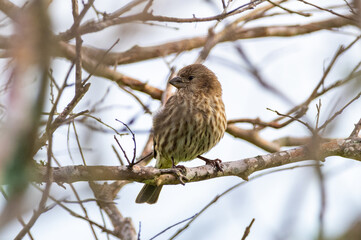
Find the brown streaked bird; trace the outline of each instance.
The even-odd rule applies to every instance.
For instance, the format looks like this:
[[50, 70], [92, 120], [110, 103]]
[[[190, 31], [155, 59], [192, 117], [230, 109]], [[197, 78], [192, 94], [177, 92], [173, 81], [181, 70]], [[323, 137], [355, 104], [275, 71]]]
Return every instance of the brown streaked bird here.
[[[165, 105], [153, 118], [154, 148], [154, 157], [157, 159], [155, 168], [169, 168], [173, 167], [180, 162], [191, 160], [202, 154], [207, 152], [217, 144], [223, 136], [227, 125], [224, 105], [222, 99], [222, 88], [215, 74], [202, 64], [192, 64], [181, 69], [176, 77], [170, 80], [169, 83], [176, 87], [177, 91], [173, 96], [169, 98]], [[136, 199], [136, 203], [145, 203], [153, 204], [157, 202], [162, 186], [158, 186], [145, 184]]]

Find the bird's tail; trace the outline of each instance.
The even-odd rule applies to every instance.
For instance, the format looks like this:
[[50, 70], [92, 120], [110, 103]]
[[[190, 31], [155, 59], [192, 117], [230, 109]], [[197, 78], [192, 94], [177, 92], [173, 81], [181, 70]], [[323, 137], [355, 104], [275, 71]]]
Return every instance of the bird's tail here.
[[153, 204], [157, 202], [159, 195], [163, 186], [164, 185], [158, 186], [157, 186], [145, 184], [139, 193], [137, 197], [135, 202], [138, 203], [146, 203]]

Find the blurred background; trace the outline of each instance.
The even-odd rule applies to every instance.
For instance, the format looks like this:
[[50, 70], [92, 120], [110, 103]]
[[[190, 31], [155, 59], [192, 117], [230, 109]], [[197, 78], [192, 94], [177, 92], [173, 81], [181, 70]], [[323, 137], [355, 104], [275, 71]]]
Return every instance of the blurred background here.
[[[217, 75], [222, 85], [227, 119], [258, 119], [269, 123], [279, 116], [266, 108], [285, 113], [307, 100], [320, 81], [325, 76], [320, 92], [338, 81], [347, 79], [351, 72], [358, 73], [361, 59], [360, 26], [357, 5], [359, 1], [332, 0], [326, 1], [248, 1], [194, 0], [116, 1], [104, 0], [94, 2], [81, 20], [80, 25], [103, 22], [118, 10], [133, 4], [132, 8], [114, 19], [142, 13], [144, 9], [153, 15], [184, 19], [212, 17], [238, 9], [240, 13], [225, 15], [216, 21], [134, 20], [106, 26], [81, 35], [83, 48], [102, 50], [104, 58], [111, 57], [104, 52], [122, 53], [136, 46], [142, 47], [163, 45], [170, 42], [209, 36], [210, 29], [217, 34], [238, 20], [237, 31], [248, 28], [251, 36], [258, 27], [271, 27], [258, 37], [242, 37], [216, 43], [203, 63]], [[76, 95], [76, 67], [70, 68], [75, 61], [64, 48], [58, 48], [58, 41], [75, 48], [77, 34], [69, 34], [67, 38], [64, 33], [74, 25], [74, 1], [8, 1], [0, 0], [1, 97], [1, 151], [0, 156], [2, 181], [22, 178], [22, 171], [8, 166], [26, 166], [17, 162], [19, 152], [41, 164], [48, 162], [49, 142], [36, 149], [37, 140], [48, 130], [49, 115], [56, 119]], [[359, 161], [335, 156], [327, 158], [320, 169], [314, 166], [302, 167], [267, 174], [245, 183], [223, 196], [204, 211], [177, 239], [241, 239], [246, 228], [254, 218], [248, 239], [361, 239], [361, 232], [355, 234], [356, 238], [344, 237], [361, 219], [361, 167]], [[136, 87], [118, 84], [110, 75], [93, 74], [84, 59], [81, 79], [91, 84], [89, 89], [69, 113], [68, 119], [54, 129], [51, 147], [52, 166], [85, 165], [101, 165], [116, 166], [121, 165], [112, 147], [123, 156], [113, 137], [115, 133], [109, 126], [121, 133], [130, 133], [117, 119], [127, 124], [135, 134], [137, 157], [141, 155], [149, 136], [152, 123], [152, 115], [161, 107], [161, 102], [143, 91], [137, 91]], [[135, 204], [135, 199], [143, 184], [134, 182], [124, 185], [113, 202], [124, 218], [129, 216], [140, 239], [149, 239], [168, 227], [195, 215], [217, 196], [243, 180], [237, 177], [225, 177], [181, 185], [165, 186], [156, 205]], [[180, 50], [176, 53], [159, 55], [151, 59], [138, 60], [132, 55], [128, 56], [133, 62], [106, 64], [106, 68], [164, 91], [173, 68], [177, 70], [196, 61], [203, 49], [203, 43], [200, 47]], [[68, 210], [48, 198], [45, 205], [52, 207], [40, 215], [24, 239], [118, 239], [95, 226], [92, 232], [88, 221], [72, 216]], [[71, 210], [113, 230], [112, 222], [94, 200], [94, 193], [87, 182], [75, 182], [73, 186], [52, 184], [49, 194]], [[318, 111], [320, 126], [360, 92], [361, 80], [359, 75], [313, 99], [308, 105], [308, 110], [301, 119], [316, 128]], [[226, 133], [220, 143], [204, 156], [211, 159], [218, 158], [226, 162], [270, 153], [253, 143]], [[361, 116], [361, 101], [356, 99], [321, 132], [323, 138], [348, 138]], [[19, 210], [25, 224], [31, 219], [43, 195], [33, 184], [19, 190], [21, 194], [10, 199]], [[278, 129], [266, 127], [259, 132], [261, 138], [269, 142], [283, 137], [308, 138], [313, 135], [304, 125], [296, 121]], [[13, 215], [1, 224], [0, 239], [14, 239], [24, 227]], [[132, 156], [135, 147], [130, 134], [117, 137], [127, 155]], [[3, 214], [10, 205], [5, 196], [12, 192], [11, 186], [3, 185], [1, 203]], [[187, 223], [182, 223], [154, 239], [168, 239]], [[294, 34], [279, 36], [273, 33], [282, 30], [282, 26], [294, 26]], [[103, 65], [101, 55], [87, 55], [86, 50], [82, 56]], [[257, 127], [247, 121], [235, 124], [238, 128], [251, 130]], [[187, 167], [203, 165], [203, 161], [196, 160], [183, 164]], [[37, 120], [33, 115], [39, 101], [43, 105]], [[311, 30], [299, 35], [297, 28], [307, 25]], [[357, 41], [348, 49], [337, 56], [340, 46], [348, 47], [353, 41]], [[311, 159], [294, 165], [299, 166], [316, 163]], [[52, 116], [52, 108], [58, 95], [61, 95]], [[84, 3], [78, 1], [79, 13], [84, 9]], [[68, 79], [66, 87], [60, 92], [64, 79]], [[34, 136], [34, 126], [36, 133], [33, 142], [24, 136]], [[34, 185], [46, 190], [47, 183]], [[297, 146], [278, 146], [283, 150]], [[79, 200], [91, 199], [81, 206]], [[28, 145], [38, 151], [26, 150]], [[16, 6], [19, 13], [15, 13], [12, 4]], [[328, 74], [327, 68], [335, 58]], [[26, 139], [25, 145], [19, 144]]]

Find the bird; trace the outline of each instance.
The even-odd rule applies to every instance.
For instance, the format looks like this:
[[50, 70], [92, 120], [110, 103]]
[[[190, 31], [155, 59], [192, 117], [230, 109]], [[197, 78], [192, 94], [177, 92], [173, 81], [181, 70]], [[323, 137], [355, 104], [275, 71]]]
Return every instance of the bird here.
[[[225, 107], [222, 98], [222, 87], [215, 74], [205, 66], [201, 64], [191, 64], [181, 69], [176, 76], [169, 81], [170, 84], [177, 88], [176, 92], [170, 97], [164, 105], [153, 118], [153, 137], [154, 141], [153, 152], [156, 159], [155, 167], [160, 169], [176, 167], [178, 163], [192, 160], [199, 157], [206, 162], [210, 160], [200, 156], [214, 147], [221, 139], [224, 135], [227, 125]], [[156, 186], [156, 185], [145, 184], [139, 193], [136, 199], [136, 203], [144, 203], [153, 204], [157, 202], [160, 193], [163, 185]]]

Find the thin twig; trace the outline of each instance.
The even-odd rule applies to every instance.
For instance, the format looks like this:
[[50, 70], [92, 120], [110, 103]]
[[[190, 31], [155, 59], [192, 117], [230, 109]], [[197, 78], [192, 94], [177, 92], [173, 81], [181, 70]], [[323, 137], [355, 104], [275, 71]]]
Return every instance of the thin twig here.
[[318, 236], [318, 240], [323, 240], [324, 238], [325, 215], [326, 209], [326, 189], [324, 175], [321, 168], [319, 160], [318, 163], [315, 167], [319, 185], [320, 199], [319, 221], [319, 227]]
[[307, 127], [308, 130], [313, 133], [314, 131], [314, 129], [307, 123], [303, 121], [298, 118], [285, 114], [283, 114], [277, 111], [278, 110], [273, 110], [269, 108], [266, 109], [275, 113], [280, 116], [289, 118], [302, 124]]
[[[6, 201], [8, 201], [8, 197], [7, 194], [4, 189], [3, 186], [0, 186], [0, 191], [4, 197]], [[17, 218], [20, 224], [24, 227], [26, 226], [26, 224], [21, 216], [17, 216]], [[30, 228], [29, 231], [27, 233], [30, 239], [33, 240], [34, 240], [34, 239], [30, 231]]]
[[[82, 35], [96, 31], [96, 32], [108, 27], [121, 24], [138, 21], [146, 22], [149, 21], [165, 22], [188, 23], [200, 22], [219, 21], [233, 15], [239, 14], [248, 10], [255, 9], [253, 8], [266, 0], [253, 0], [238, 7], [228, 12], [219, 14], [214, 16], [201, 18], [195, 16], [194, 14], [192, 18], [181, 18], [161, 16], [154, 15], [148, 12], [142, 12], [128, 16], [108, 19], [106, 18], [100, 21], [89, 21], [80, 26], [79, 27], [79, 33]], [[59, 34], [57, 37], [63, 41], [67, 41], [73, 38], [75, 35], [73, 30], [71, 28], [65, 32]]]
[[188, 221], [191, 220], [197, 216], [197, 214], [194, 215], [188, 218], [174, 224], [166, 228], [160, 232], [156, 234], [156, 235], [149, 239], [150, 240], [152, 240], [164, 233], [174, 227], [178, 225]]
[[359, 134], [361, 130], [361, 117], [357, 124], [355, 124], [355, 127], [350, 135], [350, 137], [358, 137]]
[[120, 39], [118, 38], [103, 54], [97, 63], [95, 64], [94, 69], [93, 68], [91, 72], [90, 70], [88, 77], [83, 80], [83, 84], [87, 83], [88, 81], [94, 74], [97, 70], [102, 64], [107, 54], [119, 43]]
[[248, 225], [245, 230], [241, 240], [245, 240], [249, 234], [250, 232], [250, 230], [255, 220], [255, 218], [253, 218], [250, 224], [249, 223], [249, 227]]
[[[50, 195], [49, 194], [49, 199], [50, 199], [56, 203], [58, 205], [65, 210], [71, 215], [77, 218], [84, 220], [97, 227], [103, 231], [112, 235], [116, 236], [114, 232], [97, 223], [90, 219], [86, 217], [80, 215], [64, 205], [61, 200], [58, 200]], [[34, 184], [32, 184], [32, 186], [40, 191], [44, 191], [36, 185]]]
[[128, 125], [121, 121], [117, 119], [114, 119], [117, 121], [121, 123], [127, 128], [130, 133], [131, 133], [134, 146], [133, 151], [133, 156], [131, 162], [132, 163], [129, 163], [129, 159], [127, 159], [129, 164], [129, 167], [131, 167], [135, 164], [136, 154], [136, 143], [135, 136], [134, 132], [130, 129]]
[[234, 43], [234, 47], [239, 55], [240, 55], [246, 64], [248, 68], [248, 70], [252, 75], [258, 82], [259, 84], [267, 90], [284, 100], [285, 102], [289, 104], [294, 105], [291, 100], [291, 99], [286, 96], [286, 95], [276, 88], [270, 84], [265, 81], [261, 75], [260, 71], [259, 70], [251, 61], [243, 49], [240, 44]]
[[[88, 213], [84, 205], [82, 204], [85, 202], [91, 201], [90, 199], [82, 200], [81, 200], [79, 195], [74, 186], [71, 182], [70, 184], [69, 184], [77, 200], [78, 201], [69, 201], [65, 200], [62, 202], [69, 203], [76, 203], [80, 205], [86, 218], [89, 218]], [[97, 235], [94, 229], [92, 224], [89, 223], [89, 225], [91, 229], [93, 235], [95, 239], [98, 239]], [[54, 161], [57, 165], [57, 166], [61, 167], [60, 163], [52, 153], [52, 157]], [[95, 201], [94, 199], [93, 201]]]
[[342, 14], [337, 13], [334, 11], [329, 9], [323, 8], [319, 6], [309, 2], [302, 0], [297, 0], [303, 3], [311, 6], [323, 11], [325, 11], [337, 16], [343, 18], [354, 21], [356, 21], [356, 20], [350, 17], [342, 15]]
[[[80, 34], [79, 35], [78, 29], [80, 22], [82, 18], [85, 14], [86, 11], [90, 8], [91, 4], [87, 6], [83, 9], [84, 14], [80, 16], [79, 17], [78, 0], [72, 0], [72, 11], [74, 22], [73, 26], [71, 27], [74, 27], [73, 30], [75, 32], [76, 44], [75, 46], [76, 50], [75, 67], [76, 65], [75, 78], [75, 94], [82, 86], [82, 58], [81, 54], [82, 44], [83, 41]], [[90, 1], [94, 2], [94, 0]]]
[[128, 163], [128, 166], [131, 166], [131, 163], [125, 151], [119, 142], [115, 135], [114, 134], [114, 138], [116, 142], [122, 151], [124, 156], [126, 159]]
[[341, 108], [340, 110], [333, 114], [333, 116], [332, 116], [326, 120], [322, 126], [320, 126], [318, 130], [320, 130], [327, 127], [327, 125], [331, 122], [338, 116], [351, 104], [359, 98], [360, 98], [361, 94], [361, 90], [357, 95]]
[[[84, 205], [82, 200], [81, 200], [79, 195], [73, 184], [69, 184], [77, 200], [77, 202], [80, 206], [83, 211], [84, 214], [86, 218], [90, 218], [89, 217], [88, 213]], [[94, 229], [93, 225], [89, 223], [89, 225], [91, 229], [93, 235], [96, 240], [98, 240], [98, 237]]]
[[296, 14], [306, 17], [308, 17], [313, 16], [309, 13], [305, 13], [298, 11], [294, 11], [289, 9], [282, 6], [281, 5], [281, 4], [276, 3], [270, 0], [266, 0], [270, 3], [287, 12], [292, 14]]
[[120, 155], [114, 146], [113, 144], [112, 146], [113, 151], [116, 155], [117, 159], [118, 159], [121, 166], [124, 166], [124, 163], [120, 156]]
[[131, 90], [129, 90], [124, 86], [119, 86], [122, 90], [129, 94], [141, 105], [145, 112], [145, 113], [149, 114], [153, 114], [152, 113], [149, 108], [149, 107], [144, 104], [139, 97], [134, 94]]
[[76, 141], [79, 152], [81, 156], [81, 158], [83, 162], [84, 166], [86, 166], [87, 165], [85, 159], [82, 149], [79, 138], [76, 128], [74, 121], [71, 122], [71, 123], [73, 127], [73, 129], [75, 136]]
[[314, 164], [310, 164], [308, 165], [299, 165], [286, 168], [278, 169], [269, 171], [262, 173], [250, 178], [248, 181], [243, 181], [234, 185], [226, 190], [222, 193], [218, 195], [212, 200], [195, 215], [194, 216], [184, 227], [180, 229], [173, 235], [168, 239], [170, 240], [175, 239], [177, 236], [190, 226], [190, 224], [194, 221], [211, 206], [221, 198], [230, 192], [241, 186], [261, 177], [277, 172], [285, 171], [303, 167], [310, 167], [314, 166]]

